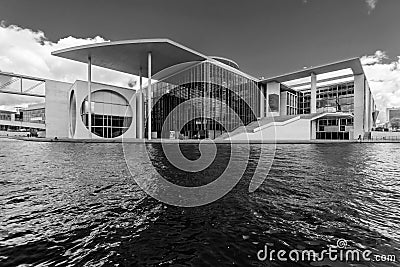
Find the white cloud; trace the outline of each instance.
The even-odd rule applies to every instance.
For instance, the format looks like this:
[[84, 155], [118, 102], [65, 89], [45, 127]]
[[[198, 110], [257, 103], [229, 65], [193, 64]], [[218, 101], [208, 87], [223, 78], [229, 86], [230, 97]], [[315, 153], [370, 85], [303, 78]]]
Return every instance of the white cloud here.
[[384, 61], [382, 60], [388, 59], [388, 58], [385, 52], [380, 50], [378, 50], [372, 55], [367, 55], [363, 56], [361, 60], [363, 65], [373, 65], [378, 63], [382, 63]]
[[[78, 38], [70, 36], [59, 40], [56, 42], [50, 42], [42, 31], [36, 31], [29, 29], [25, 29], [15, 25], [6, 26], [2, 21], [0, 25], [0, 71], [9, 72], [68, 82], [73, 82], [78, 79], [87, 80], [87, 68], [85, 64], [80, 63], [50, 55], [52, 51], [74, 46], [108, 41], [102, 37], [98, 36], [92, 38]], [[134, 84], [135, 76], [96, 67], [93, 67], [93, 80], [99, 82], [125, 87]], [[11, 104], [18, 104], [17, 97], [3, 94], [0, 105], [4, 105], [5, 101], [9, 99]], [[20, 104], [26, 104], [26, 98], [21, 98]], [[30, 101], [38, 101], [31, 98]]]
[[400, 107], [400, 55], [395, 59], [389, 59], [386, 55], [386, 53], [378, 50], [374, 55], [367, 55], [362, 57], [361, 60], [367, 78], [372, 92], [374, 96], [378, 110], [380, 110], [381, 115], [379, 117], [382, 122], [385, 121], [385, 112], [387, 107]]
[[365, 1], [368, 6], [368, 13], [370, 14], [376, 7], [378, 0], [365, 0]]

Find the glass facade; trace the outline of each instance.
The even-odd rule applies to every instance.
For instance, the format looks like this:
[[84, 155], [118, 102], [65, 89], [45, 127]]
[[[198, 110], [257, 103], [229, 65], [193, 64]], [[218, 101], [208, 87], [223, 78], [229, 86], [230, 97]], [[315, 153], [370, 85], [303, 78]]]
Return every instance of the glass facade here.
[[326, 118], [322, 118], [317, 120], [317, 126], [316, 139], [331, 140], [350, 140], [350, 134], [353, 130], [353, 118], [347, 117], [349, 118], [337, 117], [330, 117]]
[[[132, 121], [132, 111], [127, 100], [122, 96], [116, 92], [105, 90], [100, 90], [91, 94], [92, 132], [98, 136], [106, 138], [112, 138], [120, 136], [128, 129]], [[85, 99], [81, 108], [81, 113], [82, 121], [88, 129], [88, 112], [89, 110], [87, 97]]]
[[11, 120], [12, 115], [11, 117], [11, 115], [14, 113], [15, 114], [14, 112], [5, 111], [1, 111], [0, 109], [0, 120], [12, 121]]
[[[152, 132], [157, 132], [157, 138], [169, 138], [170, 132], [174, 131], [176, 136], [183, 139], [200, 138], [215, 138], [227, 131], [231, 131], [242, 125], [246, 125], [255, 120], [259, 112], [259, 96], [260, 92], [256, 82], [237, 71], [232, 71], [221, 66], [208, 61], [204, 61], [164, 79], [159, 81], [152, 86], [153, 93], [152, 98], [153, 107], [152, 110]], [[180, 108], [172, 112], [179, 104]]]
[[337, 84], [325, 87], [321, 87], [317, 89], [317, 113], [324, 112], [347, 112], [352, 113], [354, 110], [354, 82], [349, 82], [347, 83]]
[[44, 124], [45, 122], [45, 108], [40, 108], [36, 109], [24, 110], [22, 112], [22, 121], [26, 122], [35, 123], [39, 123]]
[[299, 114], [310, 114], [311, 112], [311, 92], [309, 91], [299, 91], [298, 94], [298, 110]]
[[286, 99], [286, 107], [285, 105], [286, 111], [286, 115], [297, 115], [298, 113], [298, 105], [299, 107], [298, 100], [298, 93], [296, 92], [283, 91], [281, 97], [285, 99]]
[[[317, 113], [330, 112], [344, 112], [353, 113], [354, 109], [354, 81], [350, 82], [342, 83], [317, 88], [317, 103], [316, 105]], [[311, 93], [309, 89], [305, 91], [298, 91], [298, 110], [299, 114], [311, 114]]]

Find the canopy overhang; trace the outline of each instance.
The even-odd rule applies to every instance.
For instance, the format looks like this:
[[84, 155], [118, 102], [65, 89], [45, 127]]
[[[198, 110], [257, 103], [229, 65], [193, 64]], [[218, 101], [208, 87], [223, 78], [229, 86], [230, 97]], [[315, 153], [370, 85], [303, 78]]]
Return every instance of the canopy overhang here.
[[52, 55], [80, 62], [87, 63], [89, 56], [92, 64], [98, 66], [134, 75], [141, 75], [148, 78], [148, 54], [151, 53], [152, 61], [152, 74], [155, 74], [162, 70], [175, 65], [187, 62], [200, 61], [206, 60], [208, 57], [200, 53], [168, 39], [142, 39], [140, 40], [132, 40], [109, 42], [98, 43], [68, 48], [52, 52]]
[[337, 62], [319, 66], [310, 68], [274, 77], [269, 78], [261, 81], [261, 83], [277, 82], [280, 83], [299, 79], [303, 78], [310, 77], [313, 72], [316, 75], [332, 72], [345, 69], [351, 69], [354, 75], [364, 74], [364, 71], [362, 65], [359, 58], [353, 58]]
[[332, 117], [350, 118], [354, 118], [354, 115], [350, 113], [344, 112], [329, 112], [325, 113], [321, 113], [314, 116], [310, 119], [311, 121], [322, 118], [327, 117], [327, 118]]

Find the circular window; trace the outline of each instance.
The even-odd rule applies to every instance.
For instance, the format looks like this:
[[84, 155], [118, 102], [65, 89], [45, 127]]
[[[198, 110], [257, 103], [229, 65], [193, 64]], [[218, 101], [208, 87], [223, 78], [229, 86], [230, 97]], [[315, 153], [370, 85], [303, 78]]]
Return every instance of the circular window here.
[[[122, 135], [130, 127], [132, 120], [132, 110], [127, 100], [121, 95], [113, 91], [105, 90], [99, 90], [91, 94], [91, 112], [92, 132], [98, 136], [106, 138], [114, 138]], [[82, 104], [81, 113], [82, 121], [88, 129], [89, 107], [87, 96]]]

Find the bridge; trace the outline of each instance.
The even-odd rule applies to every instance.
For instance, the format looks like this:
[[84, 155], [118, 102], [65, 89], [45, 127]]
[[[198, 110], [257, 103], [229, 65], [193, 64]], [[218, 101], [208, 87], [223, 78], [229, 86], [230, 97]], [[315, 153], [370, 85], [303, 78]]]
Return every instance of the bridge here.
[[29, 76], [12, 73], [4, 72], [0, 72], [0, 93], [28, 96], [35, 97], [41, 97], [41, 98], [45, 97], [45, 80], [40, 78]]

